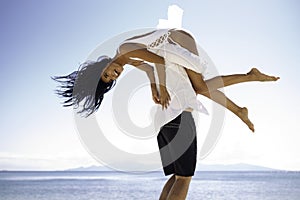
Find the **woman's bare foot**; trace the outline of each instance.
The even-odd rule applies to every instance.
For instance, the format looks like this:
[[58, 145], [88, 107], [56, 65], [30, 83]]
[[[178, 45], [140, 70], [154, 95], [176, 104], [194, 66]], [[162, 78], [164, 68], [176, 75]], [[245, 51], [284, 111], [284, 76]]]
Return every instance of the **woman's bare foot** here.
[[252, 79], [256, 81], [276, 81], [280, 78], [279, 77], [271, 76], [261, 73], [257, 68], [253, 68], [250, 70], [251, 71], [246, 74], [251, 76], [251, 80]]
[[254, 127], [253, 123], [249, 120], [248, 115], [248, 109], [245, 107], [243, 107], [243, 109], [242, 107], [238, 113], [239, 118], [247, 125], [252, 132], [254, 132]]

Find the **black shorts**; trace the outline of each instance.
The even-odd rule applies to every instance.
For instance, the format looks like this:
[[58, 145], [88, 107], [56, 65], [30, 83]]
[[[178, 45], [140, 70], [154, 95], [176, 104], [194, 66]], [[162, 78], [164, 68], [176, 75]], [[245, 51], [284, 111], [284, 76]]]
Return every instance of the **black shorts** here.
[[196, 129], [194, 120], [191, 113], [185, 111], [173, 120], [163, 126], [160, 131], [157, 137], [158, 145], [159, 146], [162, 163], [165, 175], [175, 174], [181, 176], [193, 176], [195, 171], [197, 158], [197, 150]]

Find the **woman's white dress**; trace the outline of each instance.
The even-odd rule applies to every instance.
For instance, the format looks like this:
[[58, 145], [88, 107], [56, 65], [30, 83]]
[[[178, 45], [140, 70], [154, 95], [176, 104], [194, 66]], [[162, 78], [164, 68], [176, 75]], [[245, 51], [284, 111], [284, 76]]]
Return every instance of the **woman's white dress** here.
[[[171, 97], [171, 102], [167, 109], [163, 110], [158, 106], [154, 116], [155, 123], [155, 127], [156, 131], [159, 131], [160, 127], [172, 120], [180, 114], [185, 110], [189, 108], [203, 113], [208, 114], [207, 110], [205, 108], [199, 100], [197, 100], [196, 95], [188, 76], [184, 68], [186, 68], [202, 74], [205, 73], [207, 62], [203, 59], [189, 51], [173, 41], [170, 43], [169, 41], [170, 29], [158, 29], [144, 36], [126, 40], [121, 44], [128, 43], [134, 43], [143, 44], [147, 46], [148, 51], [152, 52], [164, 58], [165, 59], [166, 75], [166, 86]], [[158, 80], [157, 73], [156, 74], [156, 80]]]

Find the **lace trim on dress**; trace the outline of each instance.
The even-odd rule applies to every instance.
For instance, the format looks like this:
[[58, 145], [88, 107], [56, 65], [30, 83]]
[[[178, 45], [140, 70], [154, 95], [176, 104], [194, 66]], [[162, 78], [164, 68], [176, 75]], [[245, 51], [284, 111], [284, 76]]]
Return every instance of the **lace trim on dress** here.
[[166, 43], [169, 37], [170, 33], [171, 34], [168, 30], [168, 32], [164, 34], [157, 39], [153, 42], [147, 45], [147, 49], [155, 48], [160, 46], [161, 44]]

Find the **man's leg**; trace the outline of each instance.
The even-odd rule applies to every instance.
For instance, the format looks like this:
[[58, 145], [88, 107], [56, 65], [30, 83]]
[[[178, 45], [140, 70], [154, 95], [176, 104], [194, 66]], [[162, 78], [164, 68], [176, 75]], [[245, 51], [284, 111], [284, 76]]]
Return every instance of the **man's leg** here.
[[175, 175], [172, 175], [168, 180], [164, 186], [160, 196], [159, 200], [166, 200], [168, 196], [171, 189], [172, 188], [175, 181]]
[[187, 177], [181, 176], [176, 175], [175, 177], [175, 181], [170, 191], [169, 192], [169, 196], [168, 194], [167, 200], [185, 200], [186, 198], [190, 183], [192, 177], [191, 176]]
[[[195, 170], [197, 154], [196, 129], [195, 125], [194, 120], [191, 113], [187, 112], [183, 112], [177, 120], [173, 120], [162, 128], [158, 136], [158, 143], [161, 150], [167, 144], [171, 153], [170, 155], [166, 155], [161, 152], [161, 156], [165, 174], [181, 174], [179, 175], [173, 175], [167, 182], [164, 187], [159, 200], [171, 200], [184, 199], [186, 198], [190, 182]], [[175, 157], [179, 156], [171, 165], [165, 166], [168, 163], [164, 163], [170, 158], [175, 156]], [[186, 150], [182, 152], [182, 147], [188, 145]], [[180, 139], [173, 140], [176, 135]], [[175, 126], [180, 124], [180, 127]], [[180, 157], [180, 153], [183, 153]], [[172, 141], [174, 143], [169, 143]]]

